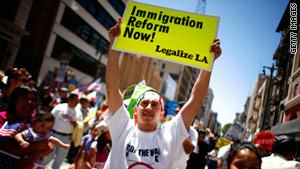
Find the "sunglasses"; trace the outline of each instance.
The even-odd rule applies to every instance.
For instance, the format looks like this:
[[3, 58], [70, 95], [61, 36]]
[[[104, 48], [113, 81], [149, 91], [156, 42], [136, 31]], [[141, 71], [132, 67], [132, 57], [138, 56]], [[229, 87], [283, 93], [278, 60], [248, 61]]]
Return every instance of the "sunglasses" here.
[[29, 81], [26, 79], [18, 79], [16, 80], [24, 83], [27, 83]]

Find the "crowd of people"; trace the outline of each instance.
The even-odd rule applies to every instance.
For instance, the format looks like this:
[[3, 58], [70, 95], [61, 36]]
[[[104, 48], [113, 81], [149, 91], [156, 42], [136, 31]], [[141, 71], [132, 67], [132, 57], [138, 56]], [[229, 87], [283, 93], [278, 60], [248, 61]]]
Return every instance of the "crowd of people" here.
[[0, 148], [2, 157], [5, 155], [11, 157], [12, 164], [8, 164], [5, 158], [1, 158], [0, 168], [29, 168], [36, 164], [41, 166], [45, 166], [52, 160], [51, 168], [60, 168], [63, 161], [67, 158], [69, 162], [74, 164], [70, 165], [70, 168], [92, 168], [95, 166], [102, 167], [107, 158], [111, 144], [109, 132], [106, 124], [103, 120], [103, 114], [108, 107], [106, 99], [94, 109], [86, 95], [82, 95], [79, 99], [77, 94], [72, 93], [65, 87], [61, 87], [58, 92], [52, 91], [50, 86], [39, 87], [30, 85], [30, 73], [24, 68], [11, 68], [2, 73], [1, 81], [0, 104]]
[[[85, 168], [92, 169], [98, 168], [113, 169], [134, 168], [197, 169], [204, 169], [207, 165], [208, 169], [250, 169], [300, 168], [300, 163], [295, 160], [297, 153], [295, 138], [286, 135], [277, 136], [273, 144], [273, 149], [269, 154], [261, 150], [259, 146], [246, 142], [241, 142], [240, 138], [228, 138], [231, 143], [220, 148], [215, 146], [219, 138], [208, 128], [204, 130], [199, 126], [193, 124], [196, 115], [205, 97], [210, 80], [211, 72], [205, 71], [201, 72], [194, 86], [189, 99], [185, 102], [181, 102], [176, 109], [174, 117], [166, 122], [158, 123], [163, 121], [164, 113], [164, 101], [161, 95], [155, 90], [149, 90], [140, 95], [137, 101], [135, 111], [138, 119], [131, 119], [128, 111], [123, 101], [119, 86], [120, 81], [119, 58], [119, 53], [110, 47], [106, 75], [107, 91], [108, 95], [106, 100], [93, 107], [94, 103], [90, 102], [85, 95], [78, 96], [65, 87], [60, 87], [58, 91], [52, 91], [52, 87], [48, 86], [36, 87], [34, 83], [30, 83], [30, 74], [25, 68], [10, 68], [4, 72], [5, 78], [1, 83], [0, 104], [0, 168], [29, 168], [36, 164], [45, 166], [52, 160], [51, 168], [58, 169], [66, 158], [70, 164], [68, 169], [81, 169]], [[120, 33], [121, 18], [118, 23], [110, 29], [109, 36], [111, 44]], [[217, 38], [210, 49], [215, 55], [215, 60], [221, 55], [220, 42]], [[10, 159], [13, 163], [7, 164], [7, 155]]]

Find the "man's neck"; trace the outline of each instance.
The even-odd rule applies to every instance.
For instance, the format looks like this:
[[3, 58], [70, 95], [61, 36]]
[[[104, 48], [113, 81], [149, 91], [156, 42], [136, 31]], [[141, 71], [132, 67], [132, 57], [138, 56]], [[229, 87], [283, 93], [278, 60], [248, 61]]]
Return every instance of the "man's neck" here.
[[68, 107], [74, 109], [75, 107], [75, 106], [68, 104]]
[[156, 130], [157, 126], [155, 125], [147, 125], [139, 124], [138, 122], [137, 126], [139, 130], [147, 132], [151, 132]]

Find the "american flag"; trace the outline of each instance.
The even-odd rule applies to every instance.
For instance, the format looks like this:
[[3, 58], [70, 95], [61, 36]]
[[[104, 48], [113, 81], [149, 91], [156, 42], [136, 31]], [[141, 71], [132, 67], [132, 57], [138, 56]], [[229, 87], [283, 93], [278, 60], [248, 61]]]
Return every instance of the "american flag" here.
[[0, 140], [3, 140], [5, 138], [12, 138], [25, 127], [25, 123], [20, 123], [16, 122], [14, 123], [10, 123], [6, 121], [0, 130]]
[[[15, 164], [17, 161], [18, 160], [22, 158], [19, 157], [14, 155], [1, 150], [0, 151], [0, 168], [3, 169], [13, 169], [15, 168]], [[26, 169], [50, 169], [50, 168], [40, 164], [35, 163], [33, 164]]]
[[100, 92], [101, 88], [101, 85], [102, 77], [99, 77], [99, 78], [85, 85], [78, 88], [77, 88], [70, 93], [72, 93], [76, 94], [80, 96], [81, 94], [82, 93], [86, 91], [92, 90], [93, 91]]
[[87, 90], [91, 90], [95, 91], [100, 92], [101, 88], [101, 85], [102, 77], [101, 77], [97, 79], [90, 84], [87, 88]]

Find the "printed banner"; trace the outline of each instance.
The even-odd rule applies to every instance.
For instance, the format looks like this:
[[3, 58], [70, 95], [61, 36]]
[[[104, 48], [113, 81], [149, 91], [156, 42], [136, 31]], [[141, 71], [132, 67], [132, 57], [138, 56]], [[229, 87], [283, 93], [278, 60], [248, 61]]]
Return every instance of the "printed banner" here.
[[230, 144], [230, 141], [224, 137], [220, 137], [217, 142], [216, 145], [216, 149], [218, 149], [222, 147]]
[[60, 64], [57, 75], [55, 80], [60, 82], [64, 82], [66, 73], [67, 71], [68, 62], [63, 60], [62, 61], [61, 59]]
[[219, 20], [219, 17], [203, 15], [164, 8], [133, 1], [129, 1], [125, 10], [121, 26], [121, 34], [114, 40], [113, 49], [126, 52], [143, 55], [186, 65], [211, 71], [213, 58], [213, 54], [209, 52], [215, 38], [216, 38]]
[[234, 139], [238, 139], [240, 140], [245, 131], [245, 127], [240, 124], [236, 122], [234, 122], [232, 126], [229, 128], [227, 132], [226, 132], [224, 137], [232, 140]]

